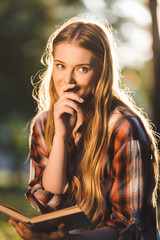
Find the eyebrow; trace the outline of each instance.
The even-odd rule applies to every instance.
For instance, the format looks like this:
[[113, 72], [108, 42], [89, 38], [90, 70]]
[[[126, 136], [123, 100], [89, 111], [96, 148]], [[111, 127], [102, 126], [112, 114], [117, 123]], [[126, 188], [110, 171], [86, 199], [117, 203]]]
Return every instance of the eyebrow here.
[[[89, 63], [82, 63], [80, 64], [75, 65], [77, 66], [81, 66], [85, 65], [89, 66], [93, 66], [93, 64]], [[63, 64], [67, 64], [61, 60], [55, 59], [54, 62], [58, 62]]]

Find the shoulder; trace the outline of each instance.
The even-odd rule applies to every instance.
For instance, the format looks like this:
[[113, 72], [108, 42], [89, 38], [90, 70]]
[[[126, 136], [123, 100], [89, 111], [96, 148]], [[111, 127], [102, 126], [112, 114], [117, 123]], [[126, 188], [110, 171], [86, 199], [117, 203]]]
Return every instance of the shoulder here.
[[[31, 157], [34, 156], [34, 157], [37, 156], [38, 152], [40, 152], [44, 151], [44, 155], [48, 156], [46, 155], [48, 154], [45, 139], [45, 128], [48, 115], [48, 112], [42, 112], [34, 118], [32, 124], [30, 137], [30, 141]], [[38, 159], [38, 158], [39, 157], [35, 158]]]
[[36, 126], [41, 126], [41, 127], [45, 126], [47, 121], [48, 115], [48, 111], [44, 111], [46, 112], [43, 112], [39, 114], [34, 118], [33, 123], [33, 128], [38, 127]]
[[34, 121], [34, 125], [41, 124], [45, 124], [47, 120], [48, 116], [48, 111], [43, 111], [45, 112], [42, 112], [35, 117]]
[[33, 119], [31, 128], [30, 141], [29, 140], [30, 146], [30, 158], [36, 163], [40, 164], [39, 166], [45, 165], [46, 159], [47, 157], [48, 159], [48, 152], [45, 139], [45, 129], [48, 113], [49, 112], [42, 112]]
[[43, 112], [37, 115], [33, 120], [31, 130], [31, 134], [35, 136], [35, 137], [39, 135], [44, 135], [45, 129], [46, 124], [48, 116], [48, 111], [44, 111], [46, 112]]
[[119, 137], [124, 138], [122, 137], [128, 138], [132, 137], [133, 139], [146, 138], [146, 135], [144, 127], [142, 122], [139, 118], [139, 117], [134, 114], [133, 114], [126, 110], [124, 110], [120, 108], [116, 108], [111, 115], [109, 121], [109, 128], [111, 125], [112, 131], [112, 135], [119, 135]]
[[110, 141], [109, 141], [111, 146], [113, 146], [114, 145], [117, 150], [121, 148], [121, 146], [131, 141], [136, 140], [140, 142], [144, 145], [149, 144], [147, 134], [141, 121], [138, 117], [138, 116], [135, 115], [126, 110], [124, 110], [120, 108], [116, 108], [111, 115], [109, 120], [109, 124], [111, 125]]

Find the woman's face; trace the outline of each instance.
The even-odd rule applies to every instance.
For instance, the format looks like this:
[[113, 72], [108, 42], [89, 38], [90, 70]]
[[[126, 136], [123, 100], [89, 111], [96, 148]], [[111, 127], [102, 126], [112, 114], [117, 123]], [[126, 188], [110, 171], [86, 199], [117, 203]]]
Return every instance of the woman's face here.
[[75, 83], [75, 87], [71, 90], [76, 93], [81, 97], [85, 99], [89, 96], [96, 83], [98, 80], [100, 73], [101, 68], [94, 56], [92, 52], [86, 49], [80, 47], [73, 43], [61, 43], [55, 47], [54, 52], [53, 75], [53, 79], [56, 90], [59, 95], [60, 88], [69, 83]]

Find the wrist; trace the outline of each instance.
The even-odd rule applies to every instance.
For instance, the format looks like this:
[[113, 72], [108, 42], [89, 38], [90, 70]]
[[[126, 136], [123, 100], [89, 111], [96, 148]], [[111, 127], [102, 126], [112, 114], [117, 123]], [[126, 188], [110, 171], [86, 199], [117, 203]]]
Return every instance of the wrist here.
[[64, 135], [60, 133], [55, 133], [54, 138], [54, 142], [55, 140], [63, 142], [67, 144], [68, 144], [69, 138], [67, 135]]

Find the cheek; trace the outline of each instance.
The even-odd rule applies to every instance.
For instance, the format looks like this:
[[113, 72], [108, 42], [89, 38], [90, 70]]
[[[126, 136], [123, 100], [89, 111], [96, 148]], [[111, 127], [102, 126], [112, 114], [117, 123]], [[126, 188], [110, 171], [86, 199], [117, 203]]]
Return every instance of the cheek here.
[[60, 80], [60, 78], [58, 74], [57, 74], [55, 70], [52, 75], [53, 80], [54, 84], [55, 85], [59, 84]]
[[59, 85], [63, 84], [63, 82], [65, 78], [65, 72], [57, 70], [56, 68], [54, 69], [53, 67], [53, 70], [52, 77], [55, 85]]
[[81, 88], [84, 90], [85, 94], [88, 94], [86, 95], [90, 94], [90, 93], [95, 86], [97, 81], [98, 81], [97, 76], [96, 77], [93, 73], [90, 77], [85, 78], [82, 84], [81, 83]]
[[93, 88], [98, 80], [98, 75], [94, 72], [90, 77], [88, 81], [88, 86], [90, 86], [90, 88]]

